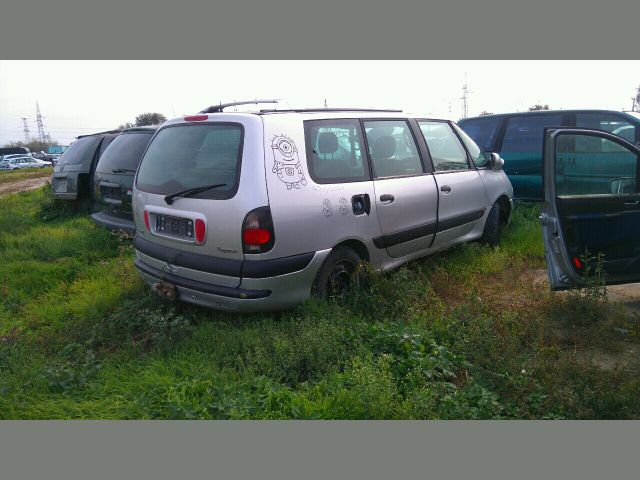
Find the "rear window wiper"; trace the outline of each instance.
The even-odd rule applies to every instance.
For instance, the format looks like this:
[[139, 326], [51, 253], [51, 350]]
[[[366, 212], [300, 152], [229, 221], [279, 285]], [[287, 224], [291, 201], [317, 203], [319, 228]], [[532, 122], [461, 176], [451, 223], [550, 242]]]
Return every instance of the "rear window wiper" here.
[[187, 197], [199, 193], [212, 189], [226, 186], [226, 184], [212, 184], [214, 185], [209, 185], [191, 188], [168, 195], [164, 197], [165, 202], [170, 205], [173, 203], [173, 198], [183, 197]]
[[125, 169], [119, 168], [121, 169], [114, 169], [113, 168], [112, 173], [136, 173], [136, 170], [129, 169]]

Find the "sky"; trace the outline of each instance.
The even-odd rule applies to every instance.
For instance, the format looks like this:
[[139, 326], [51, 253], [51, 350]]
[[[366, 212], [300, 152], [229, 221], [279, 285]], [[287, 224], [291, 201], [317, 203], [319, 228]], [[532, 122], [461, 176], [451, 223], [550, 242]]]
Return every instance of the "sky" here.
[[26, 117], [31, 137], [37, 137], [36, 101], [44, 118], [45, 132], [62, 145], [67, 145], [79, 135], [112, 129], [125, 122], [132, 122], [139, 113], [160, 112], [168, 118], [195, 113], [209, 105], [254, 98], [283, 98], [282, 108], [322, 107], [326, 99], [328, 107], [398, 108], [408, 112], [457, 121], [462, 117], [462, 88], [467, 78], [469, 117], [484, 111], [498, 113], [527, 110], [533, 104], [547, 104], [554, 109], [591, 108], [631, 110], [633, 96], [640, 85], [640, 61], [354, 61], [84, 61], [0, 61], [0, 146], [12, 141], [24, 140], [22, 117]]

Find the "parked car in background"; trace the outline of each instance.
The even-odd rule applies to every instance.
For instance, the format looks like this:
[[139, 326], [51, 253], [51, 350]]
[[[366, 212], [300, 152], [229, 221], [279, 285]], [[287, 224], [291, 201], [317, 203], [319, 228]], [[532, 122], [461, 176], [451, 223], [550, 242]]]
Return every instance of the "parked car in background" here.
[[485, 150], [499, 153], [505, 162], [505, 170], [513, 185], [515, 198], [539, 201], [543, 200], [542, 172], [543, 134], [545, 127], [573, 127], [602, 130], [616, 135], [634, 144], [640, 144], [640, 112], [620, 112], [605, 110], [565, 110], [563, 111], [538, 111], [481, 116], [460, 120], [459, 126]]
[[121, 229], [135, 233], [132, 210], [132, 190], [134, 177], [143, 153], [156, 130], [159, 126], [145, 126], [127, 129], [114, 139], [101, 157], [97, 165], [94, 176], [94, 202], [92, 218], [97, 223], [110, 229]]
[[0, 156], [3, 156], [11, 154], [28, 155], [30, 155], [30, 150], [26, 147], [2, 147], [4, 148], [0, 148]]
[[119, 134], [120, 130], [115, 130], [88, 135], [80, 136], [65, 151], [55, 166], [52, 178], [53, 194], [57, 199], [78, 200], [86, 200], [91, 198], [93, 193], [93, 175], [99, 159], [108, 146]]
[[501, 225], [509, 223], [513, 191], [497, 154], [487, 155], [453, 122], [406, 115], [399, 111], [367, 111], [355, 109], [261, 110], [254, 113], [223, 112], [233, 104], [213, 106], [200, 113], [165, 122], [153, 137], [138, 168], [133, 190], [133, 209], [137, 235], [134, 240], [136, 268], [149, 284], [168, 297], [217, 309], [245, 312], [289, 308], [303, 301], [314, 292], [323, 297], [341, 296], [363, 261], [378, 269], [387, 270], [463, 242], [478, 240], [491, 244], [497, 243]]
[[4, 170], [15, 170], [29, 168], [44, 168], [52, 166], [50, 163], [39, 160], [27, 155], [21, 156], [14, 156], [8, 155], [9, 158], [3, 159], [0, 163], [0, 168]]

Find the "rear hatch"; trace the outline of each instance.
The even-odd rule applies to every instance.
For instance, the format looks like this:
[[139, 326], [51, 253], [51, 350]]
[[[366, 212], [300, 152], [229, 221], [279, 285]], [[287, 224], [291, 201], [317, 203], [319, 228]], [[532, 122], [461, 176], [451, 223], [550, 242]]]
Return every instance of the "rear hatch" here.
[[[80, 138], [71, 144], [60, 158], [54, 170], [52, 181], [53, 190], [55, 194], [63, 194], [78, 193], [77, 188], [77, 172], [81, 170], [86, 161], [87, 157], [93, 157], [97, 147], [100, 143], [101, 137], [97, 136], [88, 136]], [[73, 171], [73, 175], [68, 175]]]
[[132, 219], [132, 189], [134, 177], [144, 151], [155, 132], [155, 128], [124, 132], [115, 139], [104, 152], [99, 161], [94, 176], [94, 194], [96, 201], [94, 209], [115, 217], [130, 220]]
[[[154, 137], [144, 155], [137, 173], [133, 195], [133, 206], [137, 235], [136, 247], [139, 252], [148, 251], [148, 257], [159, 259], [175, 274], [225, 286], [236, 287], [240, 284], [243, 260], [242, 227], [246, 214], [256, 208], [268, 205], [264, 169], [263, 134], [262, 119], [259, 115], [226, 113], [185, 117], [165, 123]], [[168, 196], [203, 186], [200, 191], [192, 191], [172, 198]], [[153, 267], [160, 268], [157, 261]]]

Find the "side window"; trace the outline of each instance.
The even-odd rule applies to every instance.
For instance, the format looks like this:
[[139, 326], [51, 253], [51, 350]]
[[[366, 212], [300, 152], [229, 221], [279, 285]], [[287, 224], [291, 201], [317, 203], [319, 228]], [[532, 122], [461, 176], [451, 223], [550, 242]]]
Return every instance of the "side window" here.
[[353, 182], [369, 180], [368, 168], [363, 157], [362, 137], [359, 121], [355, 119], [337, 119], [333, 120], [319, 120], [305, 121], [304, 125], [307, 154], [307, 163], [311, 178], [317, 183], [336, 183]]
[[616, 115], [591, 113], [576, 113], [576, 126], [580, 128], [588, 128], [602, 130], [612, 133], [619, 136], [632, 143], [635, 143], [636, 133], [636, 127], [623, 118]]
[[501, 152], [509, 152], [541, 156], [543, 143], [544, 129], [546, 127], [561, 126], [562, 118], [561, 114], [541, 115], [530, 115], [516, 116], [509, 119], [507, 125], [502, 145]]
[[486, 168], [489, 164], [490, 159], [490, 155], [487, 151], [482, 151], [478, 145], [460, 128], [454, 124], [454, 128], [462, 140], [470, 155], [473, 162], [477, 168]]
[[403, 120], [382, 120], [378, 121], [364, 121], [364, 127], [375, 177], [387, 177], [419, 175], [423, 173], [423, 169], [419, 153], [408, 123]]
[[444, 171], [466, 170], [469, 169], [468, 159], [465, 151], [449, 124], [442, 122], [438, 122], [420, 121], [419, 124], [433, 162], [435, 172]]
[[556, 144], [556, 161], [555, 165], [556, 193], [560, 195], [626, 194], [637, 192], [636, 180], [638, 159], [636, 154], [625, 147], [611, 140], [590, 135], [563, 134], [558, 137]]
[[486, 118], [461, 121], [460, 126], [484, 151], [491, 151], [498, 128], [503, 117], [490, 117]]

